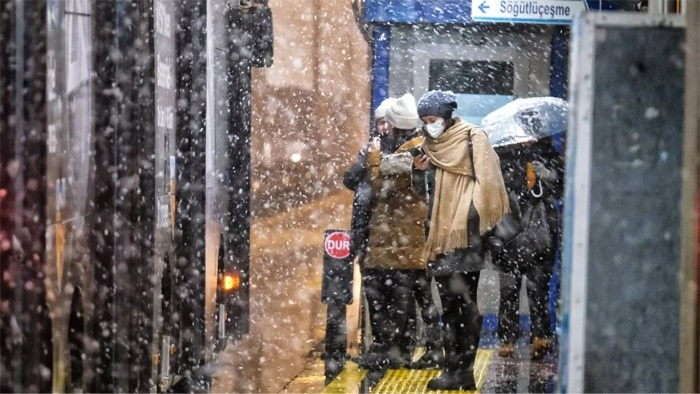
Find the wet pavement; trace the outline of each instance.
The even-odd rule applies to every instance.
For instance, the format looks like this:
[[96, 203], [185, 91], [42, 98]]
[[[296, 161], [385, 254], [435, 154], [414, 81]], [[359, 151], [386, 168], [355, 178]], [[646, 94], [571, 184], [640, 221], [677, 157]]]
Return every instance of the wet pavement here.
[[213, 377], [212, 392], [278, 392], [303, 371], [313, 358], [312, 351], [324, 338], [326, 310], [320, 300], [321, 286], [323, 233], [325, 229], [349, 229], [352, 193], [343, 191], [277, 215], [253, 220], [251, 228], [250, 291], [250, 333], [234, 344], [229, 344], [216, 360], [216, 372]]
[[557, 354], [553, 352], [547, 355], [543, 359], [535, 361], [530, 359], [530, 348], [526, 341], [521, 340], [517, 347], [513, 357], [506, 358], [498, 356], [497, 351], [489, 367], [485, 383], [481, 391], [485, 393], [552, 393], [557, 390]]

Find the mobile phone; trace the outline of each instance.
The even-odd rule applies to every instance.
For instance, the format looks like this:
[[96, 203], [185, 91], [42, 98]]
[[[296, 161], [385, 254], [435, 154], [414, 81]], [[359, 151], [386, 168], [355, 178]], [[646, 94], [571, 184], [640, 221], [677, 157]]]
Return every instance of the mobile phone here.
[[409, 151], [413, 157], [416, 157], [420, 155], [424, 155], [425, 154], [420, 147], [413, 147], [408, 149], [408, 153]]

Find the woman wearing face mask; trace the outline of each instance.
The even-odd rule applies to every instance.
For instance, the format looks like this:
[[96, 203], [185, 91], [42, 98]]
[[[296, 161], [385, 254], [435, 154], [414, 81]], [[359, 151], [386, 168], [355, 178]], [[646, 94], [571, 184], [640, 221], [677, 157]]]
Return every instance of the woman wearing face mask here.
[[[484, 131], [452, 115], [457, 106], [455, 95], [451, 92], [431, 91], [422, 96], [417, 106], [418, 113], [425, 125], [423, 131], [426, 137], [421, 150], [426, 154], [414, 158], [414, 186], [421, 195], [427, 194], [429, 198], [427, 227], [428, 235], [422, 256], [428, 263], [428, 274], [435, 277], [443, 308], [443, 341], [445, 349], [445, 368], [443, 374], [428, 383], [428, 388], [435, 390], [475, 390], [474, 363], [479, 343], [482, 319], [476, 301], [480, 272], [484, 267], [484, 249], [480, 238], [494, 227], [509, 210], [508, 199], [497, 155], [491, 146]], [[424, 178], [427, 182], [415, 181]], [[427, 192], [422, 187], [428, 187]]]

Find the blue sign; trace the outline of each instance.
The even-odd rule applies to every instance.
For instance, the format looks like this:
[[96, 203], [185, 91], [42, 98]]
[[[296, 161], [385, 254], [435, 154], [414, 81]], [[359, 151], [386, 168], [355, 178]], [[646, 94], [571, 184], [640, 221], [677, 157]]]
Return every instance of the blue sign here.
[[472, 1], [475, 3], [479, 0], [365, 0], [365, 20], [368, 22], [413, 23], [442, 24], [472, 24], [473, 22], [470, 17], [470, 12]]

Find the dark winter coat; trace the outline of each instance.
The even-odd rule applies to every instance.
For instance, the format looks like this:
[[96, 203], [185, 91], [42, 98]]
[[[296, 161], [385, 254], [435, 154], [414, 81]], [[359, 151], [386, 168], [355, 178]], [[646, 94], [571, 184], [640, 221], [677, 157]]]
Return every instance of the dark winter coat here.
[[[343, 180], [344, 186], [355, 192], [352, 209], [351, 228], [350, 232], [352, 245], [351, 250], [351, 254], [352, 258], [358, 257], [360, 265], [364, 268], [364, 259], [369, 237], [369, 228], [372, 215], [373, 195], [369, 177], [367, 172], [366, 157], [369, 145], [367, 143], [360, 151], [358, 155], [358, 160], [345, 172]], [[389, 140], [384, 138], [382, 142], [382, 152], [386, 154], [391, 154], [396, 150], [401, 140]]]
[[426, 269], [426, 264], [420, 257], [425, 244], [424, 219], [427, 214], [426, 202], [411, 189], [411, 169], [413, 158], [407, 149], [420, 145], [422, 137], [415, 138], [415, 132], [398, 138], [395, 145], [401, 144], [392, 155], [378, 152], [367, 152], [366, 163], [368, 170], [368, 178], [372, 187], [373, 201], [372, 215], [370, 225], [370, 233], [364, 267], [374, 269]]

